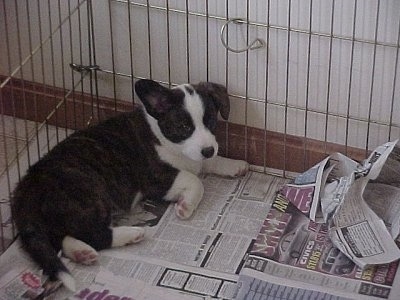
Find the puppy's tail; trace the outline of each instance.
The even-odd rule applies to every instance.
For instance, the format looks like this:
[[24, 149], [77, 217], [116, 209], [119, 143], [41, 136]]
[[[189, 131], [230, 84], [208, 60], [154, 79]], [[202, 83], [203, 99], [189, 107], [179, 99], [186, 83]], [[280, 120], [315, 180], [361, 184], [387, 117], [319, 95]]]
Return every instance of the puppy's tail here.
[[72, 291], [76, 290], [74, 279], [66, 267], [58, 256], [56, 251], [50, 241], [48, 236], [36, 226], [25, 225], [24, 228], [19, 231], [21, 241], [23, 246], [33, 259], [43, 270], [45, 274], [49, 276], [49, 280], [54, 282], [58, 279], [62, 282], [65, 287]]

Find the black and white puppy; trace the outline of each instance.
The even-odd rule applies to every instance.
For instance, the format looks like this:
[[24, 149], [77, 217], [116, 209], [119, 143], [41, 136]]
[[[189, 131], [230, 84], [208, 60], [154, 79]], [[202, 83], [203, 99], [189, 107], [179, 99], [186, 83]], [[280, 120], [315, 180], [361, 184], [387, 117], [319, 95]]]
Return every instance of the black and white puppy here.
[[114, 208], [129, 210], [134, 202], [142, 198], [148, 198], [174, 202], [177, 216], [183, 219], [189, 218], [198, 205], [203, 195], [204, 187], [197, 175], [201, 172], [214, 173], [226, 176], [242, 176], [248, 169], [248, 164], [243, 161], [233, 160], [217, 156], [218, 148], [214, 133], [216, 129], [218, 112], [227, 120], [229, 113], [229, 100], [226, 89], [220, 85], [212, 83], [184, 84], [170, 90], [151, 80], [139, 80], [135, 86], [136, 92], [145, 107], [134, 107], [133, 112], [124, 113], [85, 130], [77, 131], [55, 147], [37, 163], [30, 167], [26, 175], [16, 187], [12, 201], [12, 212], [23, 247], [54, 283], [58, 279], [71, 290], [76, 289], [74, 280], [57, 255], [60, 249], [66, 257], [83, 264], [92, 264], [97, 258], [97, 250], [139, 242], [144, 236], [144, 228], [125, 226], [111, 227], [111, 215]]

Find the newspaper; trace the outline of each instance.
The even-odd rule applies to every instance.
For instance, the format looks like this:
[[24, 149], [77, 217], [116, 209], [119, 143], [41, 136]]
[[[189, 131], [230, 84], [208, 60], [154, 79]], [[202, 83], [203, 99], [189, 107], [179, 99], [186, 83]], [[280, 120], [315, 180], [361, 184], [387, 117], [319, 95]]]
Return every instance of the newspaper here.
[[[207, 174], [201, 178], [205, 187], [204, 196], [193, 216], [188, 220], [181, 220], [176, 217], [173, 206], [166, 203], [155, 203], [148, 200], [141, 203], [129, 214], [118, 212], [114, 215], [115, 225], [131, 225], [146, 226], [146, 237], [142, 242], [133, 245], [101, 251], [98, 262], [91, 266], [83, 266], [62, 258], [76, 280], [77, 290], [74, 294], [62, 287], [52, 294], [38, 296], [47, 299], [161, 299], [206, 299], [211, 298], [232, 299], [236, 297], [238, 276], [247, 258], [249, 250], [267, 215], [276, 191], [288, 180], [255, 172], [250, 172], [243, 177], [237, 178], [226, 178]], [[34, 274], [39, 286], [46, 285], [46, 279], [22, 250], [18, 239], [0, 258], [0, 299], [26, 299], [28, 294], [33, 300], [42, 290], [31, 291], [31, 287], [19, 284], [21, 276], [26, 272]]]
[[400, 206], [400, 177], [398, 177], [400, 170], [399, 149], [397, 148], [391, 153], [397, 142], [387, 143], [375, 149], [365, 161], [358, 163], [338, 153], [333, 154], [280, 189], [257, 237], [249, 252], [249, 256], [240, 274], [238, 299], [251, 299], [272, 297], [285, 295], [291, 299], [299, 299], [312, 297], [322, 299], [334, 299], [342, 297], [354, 299], [368, 299], [381, 298], [400, 299], [400, 285], [398, 271], [400, 252], [396, 242], [399, 230]]
[[[367, 160], [360, 164], [340, 154], [334, 154], [306, 172], [298, 176], [290, 183], [284, 179], [251, 171], [242, 178], [226, 178], [210, 175], [201, 177], [205, 187], [204, 198], [190, 220], [180, 220], [176, 216], [172, 205], [145, 200], [130, 213], [116, 212], [114, 216], [115, 225], [146, 226], [146, 238], [140, 243], [128, 246], [101, 251], [98, 262], [91, 266], [83, 266], [62, 258], [77, 282], [77, 292], [71, 292], [62, 287], [47, 294], [42, 287], [47, 285], [46, 278], [21, 248], [18, 239], [0, 258], [0, 299], [8, 300], [15, 299], [125, 299], [174, 299], [178, 300], [225, 299], [400, 299], [400, 288], [397, 250], [390, 247], [398, 235], [400, 210], [399, 200], [400, 178], [400, 152], [396, 149], [388, 156], [395, 144], [387, 144], [377, 149]], [[356, 243], [340, 252], [336, 239], [341, 238], [337, 232], [354, 225], [351, 218], [359, 222], [362, 215], [371, 228], [371, 232], [375, 234], [383, 253], [378, 253], [374, 259], [387, 263], [370, 264], [371, 257], [364, 255], [352, 257], [350, 251], [361, 246], [377, 246], [362, 244], [362, 233], [360, 239], [352, 238]], [[345, 238], [340, 242], [347, 246], [350, 240]], [[381, 242], [383, 234], [390, 237]], [[386, 158], [390, 164], [383, 164]], [[355, 209], [351, 214], [347, 209]]]

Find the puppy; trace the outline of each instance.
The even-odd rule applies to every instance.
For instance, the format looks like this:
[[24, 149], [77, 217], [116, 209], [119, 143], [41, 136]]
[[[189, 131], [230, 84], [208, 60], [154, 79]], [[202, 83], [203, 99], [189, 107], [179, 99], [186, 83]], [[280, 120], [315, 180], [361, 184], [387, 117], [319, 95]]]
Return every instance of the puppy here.
[[27, 174], [16, 187], [12, 200], [12, 213], [24, 248], [49, 277], [50, 282], [54, 283], [59, 279], [68, 289], [75, 290], [75, 281], [57, 255], [60, 249], [67, 258], [83, 264], [91, 264], [98, 258], [97, 250], [139, 242], [144, 236], [144, 228], [127, 226], [111, 227], [111, 214], [114, 209], [129, 210], [134, 200], [145, 198], [174, 202], [177, 216], [183, 219], [189, 218], [198, 205], [203, 195], [204, 187], [197, 175], [201, 172], [215, 173], [226, 176], [242, 176], [248, 169], [248, 163], [217, 156], [218, 146], [214, 135], [217, 124], [217, 112], [226, 120], [229, 114], [229, 100], [226, 89], [222, 86], [214, 83], [185, 84], [172, 89], [166, 88], [151, 80], [139, 80], [135, 85], [136, 92], [145, 107], [136, 107], [132, 111], [107, 120], [90, 128], [76, 132], [60, 143], [28, 170]]

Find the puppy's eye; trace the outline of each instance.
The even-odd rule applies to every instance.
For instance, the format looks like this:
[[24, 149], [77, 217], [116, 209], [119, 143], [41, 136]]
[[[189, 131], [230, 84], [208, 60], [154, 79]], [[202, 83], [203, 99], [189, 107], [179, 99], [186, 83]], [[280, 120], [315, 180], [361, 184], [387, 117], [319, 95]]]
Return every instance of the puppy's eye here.
[[191, 131], [191, 127], [190, 125], [186, 123], [182, 123], [180, 127], [181, 130], [187, 132]]

